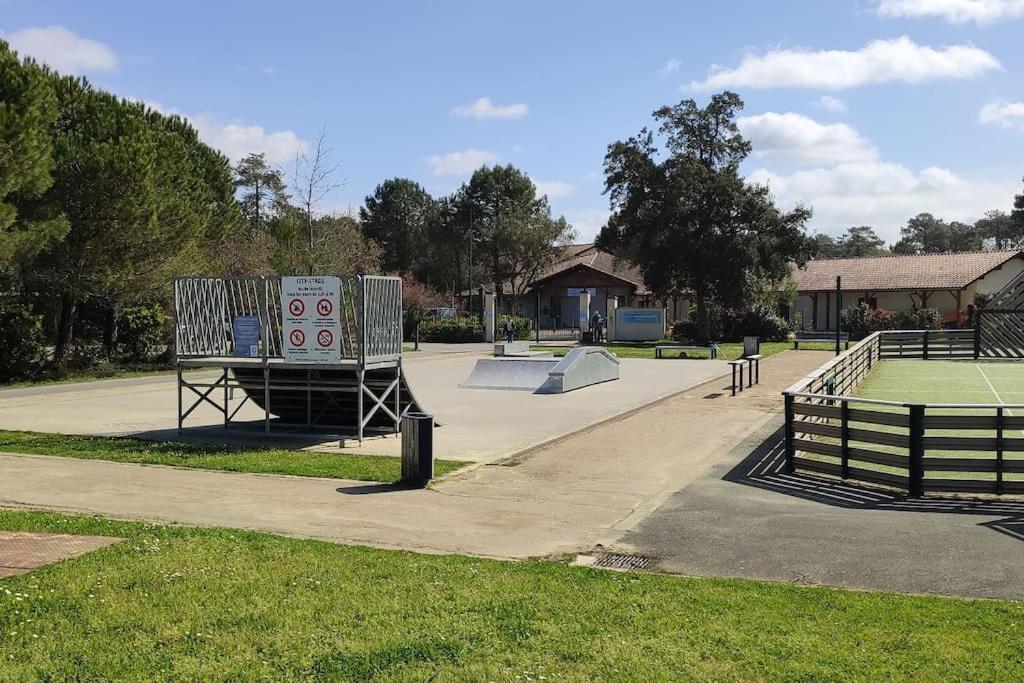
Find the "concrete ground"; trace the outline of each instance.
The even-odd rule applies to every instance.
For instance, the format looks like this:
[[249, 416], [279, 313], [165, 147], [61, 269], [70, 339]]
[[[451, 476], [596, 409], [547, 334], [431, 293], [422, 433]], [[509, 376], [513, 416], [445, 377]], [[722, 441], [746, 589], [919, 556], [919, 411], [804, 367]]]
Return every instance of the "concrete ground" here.
[[732, 577], [958, 596], [1024, 598], [1024, 501], [913, 499], [798, 473], [783, 473], [782, 420], [776, 417], [731, 452], [723, 451], [699, 478], [674, 493], [665, 503], [612, 546], [613, 550], [657, 557], [659, 570], [686, 575]]
[[[487, 461], [517, 453], [690, 388], [726, 373], [729, 367], [722, 361], [622, 359], [619, 380], [562, 394], [539, 395], [528, 392], [460, 388], [481, 353], [493, 348], [489, 345], [422, 345], [420, 351], [406, 354], [404, 368], [411, 387], [425, 408], [444, 425], [435, 432], [435, 455], [440, 458]], [[74, 384], [41, 386], [0, 391], [0, 428], [78, 434], [137, 435], [149, 438], [176, 438], [177, 393], [174, 375], [155, 376]], [[229, 437], [263, 442], [263, 413], [251, 403], [243, 406], [236, 419], [240, 423], [224, 430], [221, 413], [203, 403], [188, 419], [186, 427], [208, 427], [191, 433], [208, 438]], [[396, 437], [368, 439], [361, 447], [350, 441], [343, 452], [400, 455], [400, 440]], [[292, 435], [315, 447], [324, 439]], [[213, 378], [217, 375], [201, 371], [188, 376]]]
[[[42, 507], [123, 517], [253, 529], [336, 541], [422, 550], [520, 558], [589, 551], [599, 543], [610, 544], [630, 530], [671, 495], [700, 476], [705, 469], [772, 418], [781, 408], [780, 390], [822, 363], [829, 353], [806, 351], [781, 353], [762, 362], [761, 385], [732, 399], [722, 377], [646, 408], [540, 448], [519, 458], [506, 459], [446, 478], [425, 491], [337, 480], [226, 473], [38, 456], [0, 455], [0, 505]], [[638, 361], [655, 374], [670, 376], [676, 366], [710, 367], [707, 361]], [[510, 411], [503, 418], [513, 425], [550, 417], [538, 412], [525, 417]], [[504, 392], [475, 391], [479, 399]]]

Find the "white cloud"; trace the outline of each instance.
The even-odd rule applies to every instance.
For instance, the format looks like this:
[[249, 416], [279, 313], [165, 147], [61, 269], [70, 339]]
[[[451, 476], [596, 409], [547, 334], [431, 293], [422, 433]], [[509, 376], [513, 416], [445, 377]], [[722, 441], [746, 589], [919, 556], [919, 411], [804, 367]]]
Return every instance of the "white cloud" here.
[[750, 88], [809, 87], [835, 91], [868, 84], [898, 81], [916, 83], [943, 78], [960, 79], [975, 77], [985, 72], [1002, 68], [998, 60], [988, 52], [970, 45], [956, 45], [937, 48], [919, 45], [906, 36], [900, 38], [875, 41], [856, 51], [783, 49], [746, 57], [733, 69], [713, 67], [704, 81], [690, 83], [690, 88], [702, 90], [742, 87]]
[[980, 217], [988, 210], [1008, 207], [1018, 183], [986, 180], [967, 180], [944, 168], [930, 167], [916, 173], [900, 164], [870, 161], [858, 163], [840, 164], [831, 168], [821, 168], [782, 175], [763, 169], [756, 170], [747, 177], [752, 181], [769, 185], [777, 201], [786, 208], [801, 202], [815, 209], [811, 225], [820, 231], [833, 233], [852, 225], [872, 225], [883, 238], [894, 242], [899, 236], [899, 228], [911, 217], [922, 212], [929, 212], [944, 219], [970, 221]]
[[577, 233], [576, 241], [579, 243], [585, 243], [592, 242], [596, 237], [600, 230], [607, 222], [610, 215], [610, 211], [606, 209], [591, 209], [589, 210], [578, 211], [567, 213], [566, 218], [569, 223], [573, 225]]
[[220, 150], [233, 162], [237, 161], [250, 153], [264, 153], [268, 162], [272, 164], [279, 164], [294, 161], [298, 154], [308, 149], [308, 143], [291, 130], [267, 132], [262, 126], [225, 122], [210, 113], [188, 118], [197, 130], [201, 139], [211, 146]]
[[428, 161], [435, 176], [450, 175], [464, 175], [470, 173], [483, 165], [492, 164], [498, 161], [499, 156], [491, 152], [473, 149], [455, 151], [442, 156], [438, 155], [431, 156]]
[[1024, 0], [877, 0], [877, 13], [884, 16], [907, 17], [940, 17], [951, 23], [966, 23], [973, 22], [980, 25], [990, 24], [1002, 19], [1012, 19], [1024, 16]]
[[1007, 129], [1017, 129], [1024, 134], [1024, 102], [1002, 102], [998, 101], [986, 104], [979, 113], [979, 119], [982, 123], [998, 125]]
[[195, 129], [203, 142], [220, 151], [232, 162], [236, 162], [250, 153], [263, 153], [270, 164], [282, 164], [294, 161], [297, 155], [309, 149], [309, 143], [290, 130], [267, 132], [262, 126], [225, 121], [219, 116], [209, 113], [203, 113], [193, 116], [155, 102], [135, 97], [125, 98], [142, 103], [151, 108], [167, 115], [177, 115], [188, 120]]
[[551, 200], [561, 198], [569, 195], [573, 193], [575, 189], [573, 185], [562, 181], [544, 181], [531, 178], [537, 190], [538, 195], [545, 195]]
[[801, 114], [768, 112], [760, 115], [742, 117], [737, 120], [741, 133], [751, 142], [755, 157], [775, 157], [800, 163], [814, 164], [871, 161], [877, 159], [878, 154], [876, 148], [853, 128], [843, 123], [823, 124]]
[[845, 101], [837, 97], [827, 95], [823, 95], [816, 100], [817, 106], [829, 112], [838, 113], [844, 112], [848, 109]]
[[489, 97], [482, 97], [470, 104], [457, 107], [452, 111], [452, 115], [465, 118], [486, 119], [518, 119], [527, 115], [529, 108], [525, 103], [517, 103], [506, 105], [495, 105]]
[[666, 62], [666, 64], [658, 71], [662, 75], [666, 75], [677, 72], [682, 65], [682, 61], [678, 57], [673, 57]]
[[104, 43], [79, 36], [63, 26], [28, 27], [4, 37], [12, 48], [22, 56], [29, 56], [61, 73], [79, 73], [89, 71], [110, 71], [116, 68], [118, 61], [115, 52]]

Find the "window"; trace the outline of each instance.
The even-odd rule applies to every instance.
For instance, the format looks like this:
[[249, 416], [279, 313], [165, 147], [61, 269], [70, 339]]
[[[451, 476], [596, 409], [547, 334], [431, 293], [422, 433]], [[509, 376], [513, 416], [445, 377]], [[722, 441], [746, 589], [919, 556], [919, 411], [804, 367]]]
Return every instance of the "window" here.
[[876, 310], [878, 307], [878, 302], [877, 297], [859, 297], [858, 300], [858, 306], [866, 304], [871, 310]]

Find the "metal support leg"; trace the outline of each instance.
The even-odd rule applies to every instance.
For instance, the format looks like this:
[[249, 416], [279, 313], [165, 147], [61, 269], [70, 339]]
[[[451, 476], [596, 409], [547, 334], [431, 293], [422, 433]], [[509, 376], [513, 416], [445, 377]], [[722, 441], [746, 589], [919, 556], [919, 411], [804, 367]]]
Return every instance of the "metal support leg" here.
[[177, 424], [177, 434], [180, 436], [183, 430], [183, 408], [182, 385], [183, 380], [182, 373], [182, 368], [179, 363], [177, 366], [177, 411], [178, 415]]
[[224, 426], [227, 427], [229, 423], [229, 415], [230, 417], [229, 404], [228, 369], [226, 366], [223, 370], [222, 379], [224, 386], [223, 392], [224, 406]]
[[266, 435], [270, 435], [270, 413], [269, 409], [270, 403], [270, 383], [269, 376], [270, 374], [268, 366], [264, 366], [263, 370], [264, 378], [264, 410], [265, 414], [264, 419], [265, 424], [264, 429]]
[[357, 373], [358, 378], [357, 397], [358, 429], [357, 437], [360, 445], [362, 445], [364, 433], [364, 400], [363, 393], [365, 372], [361, 367]]
[[306, 423], [307, 429], [311, 429], [312, 425], [312, 415], [311, 392], [311, 370], [306, 370], [306, 376], [307, 385], [306, 388], [306, 408], [307, 418]]
[[400, 433], [401, 421], [401, 397], [402, 375], [402, 370], [401, 361], [399, 361], [396, 367], [396, 380], [397, 384], [394, 391], [394, 431], [397, 436]]

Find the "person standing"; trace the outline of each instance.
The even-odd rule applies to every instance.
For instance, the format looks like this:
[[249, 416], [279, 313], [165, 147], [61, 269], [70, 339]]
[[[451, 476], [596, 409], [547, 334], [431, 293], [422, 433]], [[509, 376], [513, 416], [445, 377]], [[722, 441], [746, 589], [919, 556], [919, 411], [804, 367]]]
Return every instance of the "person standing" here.
[[506, 340], [508, 343], [512, 343], [514, 341], [515, 331], [515, 325], [513, 320], [510, 315], [506, 320], [505, 326]]

